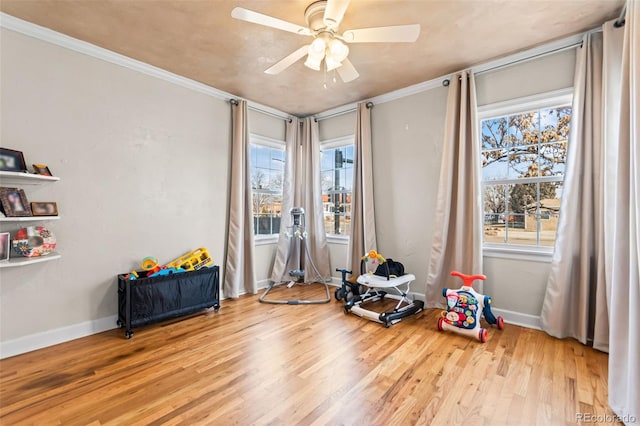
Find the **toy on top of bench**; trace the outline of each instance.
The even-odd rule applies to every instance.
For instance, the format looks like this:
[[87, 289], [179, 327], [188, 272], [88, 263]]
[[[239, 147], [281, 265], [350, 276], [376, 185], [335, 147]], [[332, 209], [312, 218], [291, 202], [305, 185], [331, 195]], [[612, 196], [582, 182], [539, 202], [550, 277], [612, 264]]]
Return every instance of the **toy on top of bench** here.
[[438, 328], [440, 331], [449, 330], [468, 336], [477, 338], [482, 344], [486, 341], [488, 333], [486, 329], [481, 327], [480, 320], [483, 315], [486, 321], [490, 324], [495, 324], [501, 331], [504, 327], [504, 321], [501, 316], [495, 317], [491, 311], [491, 298], [476, 292], [472, 286], [474, 280], [486, 280], [486, 275], [466, 275], [456, 271], [452, 271], [450, 275], [460, 277], [463, 281], [462, 288], [455, 290], [444, 288], [443, 295], [447, 301], [447, 310], [442, 312], [442, 316], [438, 320]]
[[[145, 257], [141, 263], [141, 267], [146, 273], [145, 277], [149, 278], [196, 270], [213, 265], [213, 261], [206, 248], [198, 248], [174, 260], [163, 266], [160, 266], [157, 259], [151, 256]], [[126, 279], [135, 280], [139, 278], [137, 271], [133, 271], [123, 277]]]

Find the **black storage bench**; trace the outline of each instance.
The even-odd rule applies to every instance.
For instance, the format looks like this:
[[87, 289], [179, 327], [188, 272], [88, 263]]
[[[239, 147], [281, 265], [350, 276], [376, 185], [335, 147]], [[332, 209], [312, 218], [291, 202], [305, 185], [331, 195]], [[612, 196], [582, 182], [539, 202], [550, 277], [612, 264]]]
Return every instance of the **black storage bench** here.
[[154, 277], [145, 277], [146, 271], [137, 272], [140, 278], [131, 280], [125, 278], [126, 274], [118, 274], [118, 318], [117, 323], [119, 327], [125, 327], [125, 337], [130, 339], [133, 334], [132, 328], [184, 315], [188, 315], [207, 308], [214, 308], [216, 312], [220, 309], [219, 294], [219, 267], [215, 265], [210, 267], [194, 271]]

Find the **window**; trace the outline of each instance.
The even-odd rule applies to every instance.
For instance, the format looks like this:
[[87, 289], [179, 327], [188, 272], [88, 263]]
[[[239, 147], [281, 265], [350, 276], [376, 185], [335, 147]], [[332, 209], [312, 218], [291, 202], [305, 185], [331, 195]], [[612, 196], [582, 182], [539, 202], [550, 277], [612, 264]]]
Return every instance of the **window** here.
[[525, 105], [517, 104], [509, 108], [502, 107], [480, 113], [483, 205], [484, 209], [484, 246], [493, 244], [535, 247], [553, 247], [559, 218], [571, 117], [570, 94], [554, 98], [529, 102]]
[[254, 220], [254, 235], [270, 235], [279, 234], [281, 218], [285, 156], [284, 146], [271, 142], [269, 146], [256, 142], [257, 138], [252, 136], [252, 142], [250, 147], [251, 157], [252, 208]]
[[[336, 144], [326, 144], [321, 151], [321, 177], [325, 230], [328, 235], [342, 235], [346, 236], [350, 234], [351, 220], [351, 199], [353, 179], [353, 159], [354, 152], [353, 137], [348, 138], [350, 145], [335, 146]], [[344, 144], [344, 139], [340, 141]]]

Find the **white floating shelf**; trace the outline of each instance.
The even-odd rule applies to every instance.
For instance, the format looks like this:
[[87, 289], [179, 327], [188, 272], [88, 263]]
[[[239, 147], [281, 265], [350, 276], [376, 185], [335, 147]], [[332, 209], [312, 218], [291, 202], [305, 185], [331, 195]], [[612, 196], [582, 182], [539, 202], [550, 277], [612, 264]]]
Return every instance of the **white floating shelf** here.
[[60, 180], [60, 177], [47, 176], [21, 172], [0, 171], [0, 186], [5, 187], [12, 187], [30, 185], [40, 185], [44, 183], [55, 182]]
[[6, 223], [27, 222], [39, 222], [44, 221], [59, 220], [61, 216], [28, 216], [26, 217], [0, 217], [0, 223]]
[[61, 255], [56, 252], [53, 252], [48, 255], [44, 256], [32, 257], [19, 257], [11, 258], [7, 261], [0, 262], [0, 268], [17, 267], [25, 266], [37, 263], [52, 261], [61, 258]]

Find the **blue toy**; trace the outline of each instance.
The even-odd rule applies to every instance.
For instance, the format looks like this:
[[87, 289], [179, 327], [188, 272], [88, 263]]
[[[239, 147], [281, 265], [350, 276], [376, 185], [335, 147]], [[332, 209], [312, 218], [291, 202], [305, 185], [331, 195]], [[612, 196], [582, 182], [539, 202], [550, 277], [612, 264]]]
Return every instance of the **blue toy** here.
[[163, 267], [163, 268], [159, 270], [148, 276], [148, 277], [152, 277], [169, 275], [178, 273], [182, 273], [186, 272], [185, 270], [181, 268], [169, 267]]
[[460, 289], [454, 290], [443, 288], [443, 295], [447, 301], [447, 310], [442, 312], [442, 316], [438, 320], [438, 331], [449, 330], [468, 336], [475, 337], [482, 343], [486, 342], [488, 333], [486, 329], [482, 328], [480, 322], [482, 315], [489, 324], [496, 324], [501, 331], [504, 327], [504, 319], [500, 316], [496, 317], [492, 314], [490, 306], [491, 302], [491, 297], [477, 293], [472, 286], [474, 280], [486, 280], [486, 276], [482, 275], [466, 275], [456, 271], [452, 271], [450, 275], [460, 277], [463, 281], [463, 285]]

